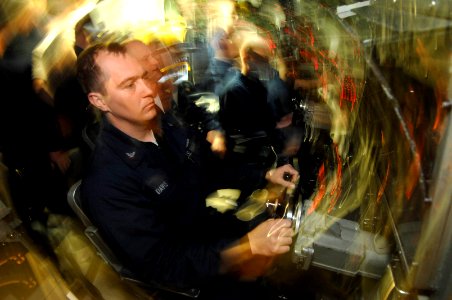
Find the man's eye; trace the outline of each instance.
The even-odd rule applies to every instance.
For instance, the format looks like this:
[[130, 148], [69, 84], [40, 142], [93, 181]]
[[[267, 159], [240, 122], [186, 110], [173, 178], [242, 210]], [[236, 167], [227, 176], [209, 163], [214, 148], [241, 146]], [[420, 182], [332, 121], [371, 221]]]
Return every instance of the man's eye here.
[[124, 85], [124, 87], [128, 89], [131, 88], [133, 88], [135, 84], [134, 82], [130, 82]]

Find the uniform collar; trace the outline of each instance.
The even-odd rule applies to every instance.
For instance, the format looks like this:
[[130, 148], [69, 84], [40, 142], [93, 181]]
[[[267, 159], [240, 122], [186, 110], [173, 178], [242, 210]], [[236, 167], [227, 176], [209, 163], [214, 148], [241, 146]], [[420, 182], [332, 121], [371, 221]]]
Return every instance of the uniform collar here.
[[101, 132], [97, 143], [103, 143], [122, 159], [125, 163], [134, 168], [140, 165], [145, 158], [146, 160], [150, 149], [161, 149], [165, 144], [167, 148], [181, 163], [187, 158], [191, 160], [194, 149], [190, 149], [197, 143], [194, 143], [183, 128], [183, 122], [177, 116], [169, 112], [162, 115], [161, 123], [163, 135], [159, 137], [155, 136], [160, 147], [152, 142], [143, 142], [129, 136], [115, 127], [103, 116]]
[[114, 126], [104, 117], [103, 120], [103, 124], [100, 137], [100, 142], [104, 143], [109, 147], [127, 164], [134, 168], [136, 168], [143, 160], [145, 156], [146, 150], [150, 146], [158, 147], [154, 143], [150, 142], [143, 142], [131, 137], [118, 129]]

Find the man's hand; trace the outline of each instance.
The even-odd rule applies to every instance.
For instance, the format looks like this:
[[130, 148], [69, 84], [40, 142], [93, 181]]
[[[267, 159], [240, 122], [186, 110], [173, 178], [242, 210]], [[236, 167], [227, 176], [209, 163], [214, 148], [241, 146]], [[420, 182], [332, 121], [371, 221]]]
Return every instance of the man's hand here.
[[282, 166], [275, 169], [271, 169], [266, 173], [265, 178], [270, 182], [289, 188], [295, 188], [295, 183], [298, 179], [299, 175], [298, 171], [291, 166], [290, 164], [287, 164]]
[[292, 236], [294, 235], [291, 221], [287, 219], [270, 219], [260, 224], [248, 234], [248, 239], [250, 246], [251, 252], [253, 255], [274, 256], [288, 252], [292, 243]]
[[57, 151], [53, 152], [50, 152], [49, 154], [52, 164], [56, 165], [63, 175], [68, 169], [71, 163], [71, 161], [67, 152], [63, 151]]
[[237, 243], [232, 245], [221, 252], [221, 260], [220, 273], [225, 273], [232, 270], [239, 271], [242, 277], [254, 277], [263, 274], [271, 264], [273, 257], [288, 252], [292, 243], [292, 236], [294, 235], [290, 220], [286, 219], [270, 219], [260, 224], [251, 231]]
[[38, 96], [39, 98], [52, 107], [54, 106], [54, 99], [51, 92], [47, 82], [45, 80], [41, 79], [33, 79], [33, 88], [35, 92]]
[[212, 130], [207, 133], [207, 141], [211, 144], [211, 148], [212, 152], [216, 154], [220, 157], [223, 158], [225, 154], [226, 150], [226, 144], [224, 134], [220, 131], [216, 130]]

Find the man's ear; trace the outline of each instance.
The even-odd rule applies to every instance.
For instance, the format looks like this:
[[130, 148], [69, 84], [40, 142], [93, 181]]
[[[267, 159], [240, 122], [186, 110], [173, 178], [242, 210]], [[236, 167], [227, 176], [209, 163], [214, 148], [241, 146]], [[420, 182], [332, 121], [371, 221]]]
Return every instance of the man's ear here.
[[88, 96], [89, 102], [94, 106], [100, 110], [104, 112], [106, 112], [110, 111], [109, 107], [108, 106], [105, 102], [103, 95], [97, 92], [92, 92], [88, 94]]
[[218, 44], [218, 48], [223, 51], [227, 50], [228, 46], [228, 39], [227, 39], [223, 37], [224, 38], [219, 39]]

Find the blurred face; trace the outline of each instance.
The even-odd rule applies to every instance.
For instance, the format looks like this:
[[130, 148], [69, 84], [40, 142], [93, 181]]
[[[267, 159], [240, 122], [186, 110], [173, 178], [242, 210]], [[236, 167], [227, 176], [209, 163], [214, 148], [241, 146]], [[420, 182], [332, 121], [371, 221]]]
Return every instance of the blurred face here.
[[251, 5], [257, 8], [261, 6], [262, 4], [262, 0], [250, 0], [248, 1], [252, 4]]
[[[132, 41], [128, 43], [127, 42], [126, 46], [128, 53], [138, 60], [148, 71], [155, 71], [154, 75], [158, 75], [157, 71], [159, 70], [159, 65], [157, 60], [152, 56], [152, 52], [149, 46], [148, 46], [142, 42], [138, 41]], [[159, 77], [157, 80], [160, 79]], [[161, 78], [161, 73], [160, 76]]]
[[234, 1], [227, 0], [223, 1], [212, 1], [211, 6], [211, 10], [208, 15], [211, 17], [214, 24], [214, 27], [218, 27], [224, 30], [229, 33], [233, 28], [238, 18], [237, 13], [235, 9], [235, 5]]
[[[126, 44], [126, 48], [128, 53], [139, 61], [142, 65], [149, 73], [151, 76], [153, 81], [159, 81], [163, 75], [159, 68], [159, 61], [154, 58], [151, 48], [147, 45], [140, 41], [131, 41]], [[160, 84], [159, 95], [160, 96], [156, 99], [156, 103], [163, 111], [167, 111], [171, 108], [172, 92], [173, 85], [172, 87], [171, 81], [166, 83]]]
[[240, 39], [238, 34], [232, 34], [224, 39], [225, 47], [225, 55], [230, 59], [234, 59], [238, 57], [239, 57], [239, 51]]
[[22, 33], [28, 33], [37, 23], [42, 15], [45, 13], [46, 5], [45, 1], [29, 1], [27, 2], [23, 1], [25, 5], [23, 5], [17, 15], [11, 21], [10, 27]]
[[147, 71], [138, 60], [128, 54], [114, 54], [103, 51], [98, 54], [96, 59], [97, 63], [103, 71], [104, 77], [105, 95], [95, 92], [90, 93], [88, 96], [92, 104], [105, 112], [111, 123], [124, 132], [131, 134], [134, 130], [151, 126], [152, 122], [158, 114], [159, 110], [155, 103], [155, 98], [158, 94], [158, 85], [155, 79], [155, 75]]

